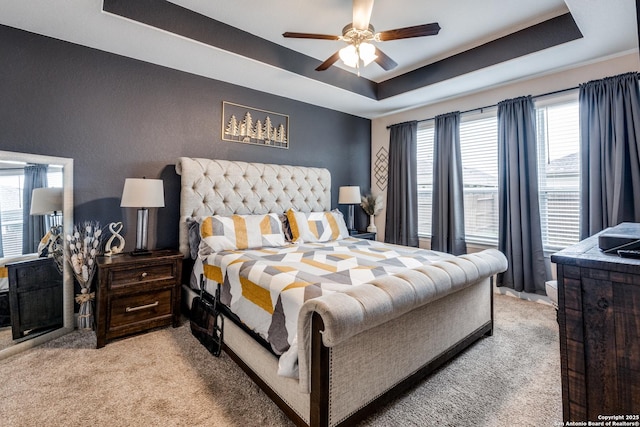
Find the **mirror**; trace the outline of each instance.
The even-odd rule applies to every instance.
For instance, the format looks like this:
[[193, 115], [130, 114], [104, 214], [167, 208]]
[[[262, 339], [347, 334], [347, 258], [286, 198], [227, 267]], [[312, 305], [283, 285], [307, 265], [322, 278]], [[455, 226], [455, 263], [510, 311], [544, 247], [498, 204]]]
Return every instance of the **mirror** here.
[[[73, 159], [16, 152], [0, 151], [0, 179], [5, 179], [8, 187], [12, 187], [11, 180], [22, 179], [23, 183], [18, 183], [19, 190], [10, 197], [0, 192], [0, 201], [6, 208], [6, 212], [0, 208], [0, 228], [3, 238], [1, 242], [3, 250], [0, 258], [1, 266], [24, 258], [38, 260], [38, 248], [31, 245], [24, 246], [22, 231], [25, 209], [30, 210], [29, 214], [42, 218], [47, 215], [41, 215], [36, 207], [25, 207], [21, 194], [24, 189], [24, 169], [26, 165], [48, 165], [45, 179], [48, 188], [62, 188], [62, 228], [64, 234], [73, 227]], [[0, 341], [0, 359], [8, 357], [19, 352], [70, 332], [74, 329], [74, 306], [73, 299], [74, 287], [71, 269], [65, 261], [62, 274], [62, 309], [62, 327], [42, 333], [27, 334], [21, 339], [12, 339], [12, 327], [8, 326], [8, 334], [5, 334], [6, 326], [0, 327], [0, 333], [4, 334]], [[43, 227], [50, 227], [60, 220], [59, 215], [49, 215], [43, 223]], [[22, 175], [21, 179], [11, 175]], [[0, 286], [0, 292], [5, 292], [4, 288]], [[4, 276], [7, 270], [2, 269]]]

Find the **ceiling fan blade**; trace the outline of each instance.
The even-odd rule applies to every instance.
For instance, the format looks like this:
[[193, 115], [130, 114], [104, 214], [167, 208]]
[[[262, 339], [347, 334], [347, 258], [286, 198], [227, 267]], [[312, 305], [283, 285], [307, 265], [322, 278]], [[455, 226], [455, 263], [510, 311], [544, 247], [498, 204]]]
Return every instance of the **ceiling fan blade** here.
[[332, 35], [319, 34], [307, 33], [289, 32], [285, 32], [282, 36], [289, 38], [299, 38], [310, 39], [333, 40], [340, 40], [340, 36]]
[[441, 28], [438, 23], [429, 23], [431, 24], [426, 24], [402, 28], [393, 30], [383, 31], [377, 34], [380, 41], [385, 41], [409, 38], [426, 36], [437, 35]]
[[317, 71], [323, 71], [327, 69], [335, 63], [339, 58], [339, 52], [340, 51], [336, 52], [315, 69]]
[[368, 29], [373, 7], [374, 0], [353, 0], [353, 13], [352, 24], [354, 28], [360, 30], [364, 30]]
[[394, 68], [398, 65], [395, 61], [388, 56], [378, 48], [376, 46], [376, 50], [375, 53], [377, 57], [374, 61], [379, 65], [386, 71], [388, 71]]

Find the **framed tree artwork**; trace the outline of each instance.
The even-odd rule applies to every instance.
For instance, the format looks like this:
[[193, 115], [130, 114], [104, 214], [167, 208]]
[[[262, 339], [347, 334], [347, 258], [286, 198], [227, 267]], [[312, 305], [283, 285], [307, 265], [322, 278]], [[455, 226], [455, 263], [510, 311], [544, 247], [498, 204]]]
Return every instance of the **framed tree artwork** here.
[[282, 114], [232, 103], [227, 101], [223, 101], [222, 118], [222, 140], [287, 149], [289, 148], [289, 116]]

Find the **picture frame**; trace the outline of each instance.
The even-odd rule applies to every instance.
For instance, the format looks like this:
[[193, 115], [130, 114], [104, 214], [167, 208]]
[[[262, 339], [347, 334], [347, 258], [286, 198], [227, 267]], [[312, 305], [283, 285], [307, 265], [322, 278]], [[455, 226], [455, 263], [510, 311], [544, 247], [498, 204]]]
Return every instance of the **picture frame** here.
[[289, 135], [289, 116], [284, 114], [242, 105], [226, 101], [223, 101], [221, 135], [222, 140], [284, 149], [288, 149], [290, 144]]

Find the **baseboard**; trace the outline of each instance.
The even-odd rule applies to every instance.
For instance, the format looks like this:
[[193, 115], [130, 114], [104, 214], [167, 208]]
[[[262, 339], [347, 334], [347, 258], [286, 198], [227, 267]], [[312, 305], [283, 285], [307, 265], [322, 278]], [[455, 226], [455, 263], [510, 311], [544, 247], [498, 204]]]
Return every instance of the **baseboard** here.
[[497, 287], [494, 282], [493, 289], [494, 293], [513, 297], [546, 305], [553, 306], [550, 300], [546, 295], [542, 295], [524, 292], [520, 292], [509, 288], [503, 287]]

